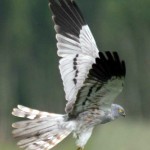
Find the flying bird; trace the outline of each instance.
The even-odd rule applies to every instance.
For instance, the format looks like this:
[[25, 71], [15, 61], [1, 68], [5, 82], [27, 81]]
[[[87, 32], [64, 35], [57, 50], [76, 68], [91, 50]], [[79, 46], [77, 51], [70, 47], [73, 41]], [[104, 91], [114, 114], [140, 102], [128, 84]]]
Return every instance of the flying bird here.
[[54, 28], [56, 32], [57, 46], [58, 49], [57, 53], [60, 58], [59, 63], [59, 67], [67, 102], [65, 109], [66, 114], [59, 114], [44, 112], [19, 105], [13, 109], [12, 115], [19, 117], [27, 118], [28, 120], [17, 122], [12, 124], [13, 129], [13, 135], [15, 138], [19, 138], [18, 146], [27, 150], [48, 150], [54, 147], [71, 133], [72, 133], [76, 141], [77, 150], [83, 150], [87, 142], [90, 137], [95, 126], [99, 124], [104, 124], [125, 115], [125, 111], [122, 106], [113, 103], [115, 99], [122, 90], [124, 85], [124, 81], [126, 72], [124, 60], [120, 60], [117, 52], [103, 51], [105, 52], [99, 51], [94, 38], [80, 10], [74, 0], [49, 0], [49, 6], [53, 14], [52, 18], [54, 23]]

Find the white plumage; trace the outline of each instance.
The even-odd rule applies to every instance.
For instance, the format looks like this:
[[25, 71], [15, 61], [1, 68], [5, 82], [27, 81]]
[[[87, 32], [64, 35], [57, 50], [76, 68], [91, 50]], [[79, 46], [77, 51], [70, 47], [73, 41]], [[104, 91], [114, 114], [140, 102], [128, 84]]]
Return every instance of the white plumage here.
[[[57, 35], [56, 33], [56, 38], [58, 42], [57, 44], [58, 52], [57, 51], [58, 56], [62, 57], [59, 62], [59, 67], [61, 75], [61, 77], [63, 81], [64, 88], [66, 95], [66, 100], [70, 101], [74, 101], [76, 100], [76, 96], [78, 92], [78, 90], [82, 87], [83, 83], [85, 80], [89, 71], [91, 68], [93, 63], [95, 63], [95, 58], [98, 57], [98, 50], [96, 44], [96, 43], [88, 26], [86, 25], [82, 27], [82, 28], [80, 31], [80, 35], [78, 41], [74, 40], [73, 40], [58, 33]], [[77, 81], [75, 85], [74, 80], [74, 79]], [[74, 66], [74, 61], [76, 58], [75, 64]], [[76, 72], [78, 71], [78, 73], [76, 76]], [[75, 69], [74, 67], [75, 65]]]

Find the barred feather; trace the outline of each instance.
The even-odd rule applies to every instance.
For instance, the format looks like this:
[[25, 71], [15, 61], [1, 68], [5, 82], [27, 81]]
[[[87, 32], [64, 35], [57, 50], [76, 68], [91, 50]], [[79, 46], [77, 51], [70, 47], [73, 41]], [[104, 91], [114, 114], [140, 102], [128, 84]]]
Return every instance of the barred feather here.
[[49, 113], [47, 112], [41, 111], [34, 109], [29, 108], [21, 105], [16, 106], [19, 108], [14, 108], [12, 114], [13, 115], [19, 117], [31, 119], [41, 118], [50, 117], [56, 117], [61, 116], [63, 115], [53, 113]]
[[71, 133], [72, 130], [66, 127], [68, 126], [69, 122], [65, 122], [64, 115], [57, 114], [45, 112], [43, 112], [33, 109], [29, 108], [24, 106], [18, 105], [18, 108], [14, 108], [12, 114], [16, 116], [31, 119], [31, 120], [20, 121], [12, 124], [12, 127], [15, 128], [12, 133], [15, 138], [19, 138], [20, 140], [17, 144], [20, 148], [24, 148], [26, 150], [46, 150], [50, 149], [56, 145]]

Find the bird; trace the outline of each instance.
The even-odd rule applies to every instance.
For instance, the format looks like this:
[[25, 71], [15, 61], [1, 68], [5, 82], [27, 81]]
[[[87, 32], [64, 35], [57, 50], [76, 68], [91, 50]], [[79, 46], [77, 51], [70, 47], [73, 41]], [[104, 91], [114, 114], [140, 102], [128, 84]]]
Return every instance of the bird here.
[[12, 133], [15, 138], [19, 139], [17, 146], [26, 150], [48, 150], [52, 148], [72, 133], [76, 142], [77, 150], [83, 150], [90, 137], [95, 126], [104, 124], [112, 121], [120, 117], [125, 117], [126, 113], [124, 108], [118, 104], [115, 104], [114, 101], [124, 87], [126, 71], [125, 61], [121, 59], [116, 51], [100, 51], [97, 46], [96, 42], [89, 27], [84, 18], [77, 4], [74, 0], [49, 0], [49, 6], [52, 12], [52, 19], [54, 23], [54, 28], [56, 32], [57, 46], [57, 53], [59, 57], [59, 68], [64, 87], [66, 103], [65, 112], [64, 114], [60, 114], [36, 110], [20, 105], [13, 109], [12, 115], [19, 117], [26, 118], [26, 120], [19, 121], [12, 124], [13, 129]]

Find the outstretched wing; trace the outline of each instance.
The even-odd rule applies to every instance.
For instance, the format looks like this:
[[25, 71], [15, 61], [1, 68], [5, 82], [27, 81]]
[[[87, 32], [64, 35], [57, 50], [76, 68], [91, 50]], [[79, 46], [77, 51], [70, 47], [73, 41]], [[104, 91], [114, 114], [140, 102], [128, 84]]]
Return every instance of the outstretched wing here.
[[74, 1], [72, 0], [49, 0], [50, 4], [50, 7], [53, 13], [53, 17], [52, 17], [55, 24], [54, 29], [55, 27], [56, 35], [58, 52], [58, 56], [62, 57], [61, 58], [59, 62], [59, 67], [63, 83], [66, 96], [66, 100], [69, 101], [68, 103], [67, 110], [70, 103], [72, 105], [76, 99], [77, 94], [79, 90], [83, 85], [83, 83], [87, 77], [87, 75], [92, 66], [92, 65], [95, 61], [95, 58], [98, 57], [98, 50], [94, 39], [91, 32], [82, 15], [78, 7]]
[[117, 52], [112, 52], [114, 53], [109, 52], [105, 52], [105, 54], [101, 52], [99, 52], [99, 58], [96, 58], [96, 62], [92, 67], [89, 72], [88, 77], [85, 81], [84, 84], [78, 93], [76, 102], [75, 103], [73, 109], [70, 113], [70, 115], [75, 116], [82, 112], [87, 110], [90, 109], [94, 109], [102, 107], [107, 107], [111, 105], [118, 94], [122, 91], [124, 83], [125, 73], [126, 73], [125, 66], [125, 62], [120, 60], [118, 55]]

